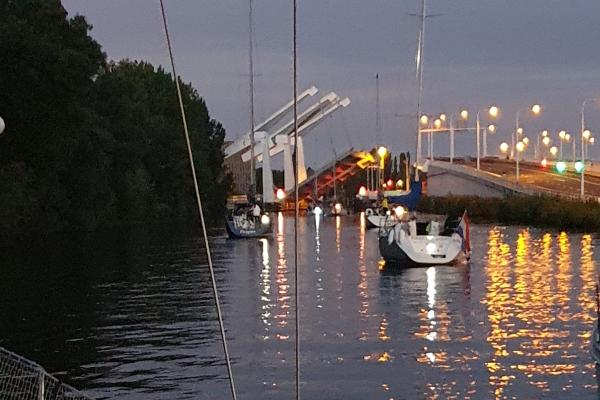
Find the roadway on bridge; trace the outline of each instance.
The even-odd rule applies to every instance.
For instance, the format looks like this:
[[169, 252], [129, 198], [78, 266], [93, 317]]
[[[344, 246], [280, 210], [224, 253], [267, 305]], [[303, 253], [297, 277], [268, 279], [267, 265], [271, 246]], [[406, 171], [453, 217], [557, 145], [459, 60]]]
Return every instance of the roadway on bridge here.
[[[519, 184], [537, 187], [553, 191], [556, 191], [575, 196], [580, 194], [580, 175], [573, 172], [558, 173], [550, 166], [544, 168], [540, 165], [536, 163], [526, 162], [520, 162]], [[493, 159], [483, 159], [480, 164], [481, 170], [495, 174], [512, 182], [516, 182], [516, 163], [513, 161], [509, 161]], [[585, 174], [585, 194], [600, 197], [600, 176], [593, 174]], [[475, 168], [475, 162], [461, 162], [459, 163]]]

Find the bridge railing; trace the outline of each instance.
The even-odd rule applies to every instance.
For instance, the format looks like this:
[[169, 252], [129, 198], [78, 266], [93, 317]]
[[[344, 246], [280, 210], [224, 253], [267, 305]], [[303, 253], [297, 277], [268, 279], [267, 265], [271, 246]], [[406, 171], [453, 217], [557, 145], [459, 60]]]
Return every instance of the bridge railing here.
[[430, 161], [430, 167], [437, 167], [487, 182], [498, 187], [501, 187], [510, 192], [539, 197], [543, 196], [575, 201], [594, 202], [600, 202], [600, 197], [590, 195], [586, 195], [582, 198], [579, 194], [567, 193], [557, 190], [536, 186], [519, 184], [487, 171], [479, 170], [459, 164], [452, 164], [441, 161]]
[[91, 398], [83, 394], [72, 387], [62, 382], [45, 371], [43, 367], [27, 359], [0, 347], [0, 399], [5, 400], [91, 400]]

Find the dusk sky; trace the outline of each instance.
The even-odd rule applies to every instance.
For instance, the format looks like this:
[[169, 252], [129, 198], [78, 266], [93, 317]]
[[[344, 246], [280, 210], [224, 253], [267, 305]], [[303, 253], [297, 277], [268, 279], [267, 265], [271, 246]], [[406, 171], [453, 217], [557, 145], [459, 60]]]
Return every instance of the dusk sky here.
[[[506, 0], [500, 1], [476, 0], [428, 0], [429, 13], [440, 15], [427, 20], [424, 77], [424, 113], [455, 112], [464, 107], [474, 112], [494, 103], [502, 109], [498, 133], [489, 143], [495, 153], [500, 141], [509, 140], [517, 109], [523, 110], [522, 125], [531, 139], [543, 128], [550, 129], [554, 137], [560, 128], [578, 133], [581, 104], [585, 98], [600, 97], [600, 3], [596, 0]], [[353, 100], [350, 107], [336, 114], [307, 137], [308, 164], [319, 163], [332, 155], [330, 136], [340, 152], [348, 147], [365, 148], [382, 141], [396, 151], [414, 150], [416, 123], [405, 116], [416, 112], [415, 59], [417, 20], [407, 14], [417, 12], [418, 0], [299, 0], [299, 89], [317, 85], [323, 95], [332, 90]], [[222, 121], [231, 140], [249, 129], [248, 70], [248, 2], [240, 0], [165, 0], [178, 70], [184, 80], [191, 81], [205, 99], [212, 116]], [[94, 27], [92, 33], [111, 59], [141, 59], [169, 68], [158, 0], [62, 0], [70, 14], [83, 14]], [[255, 58], [257, 123], [291, 99], [291, 0], [255, 0]], [[381, 93], [380, 97], [383, 131], [381, 139], [375, 136], [375, 73], [380, 75]], [[600, 133], [600, 106], [591, 103], [585, 110], [590, 130]], [[464, 151], [473, 153], [473, 136], [461, 136], [456, 143]], [[536, 102], [544, 107], [543, 115], [536, 119], [527, 115], [526, 108]], [[447, 154], [445, 138], [436, 142], [436, 152]], [[600, 149], [589, 152], [597, 159]]]

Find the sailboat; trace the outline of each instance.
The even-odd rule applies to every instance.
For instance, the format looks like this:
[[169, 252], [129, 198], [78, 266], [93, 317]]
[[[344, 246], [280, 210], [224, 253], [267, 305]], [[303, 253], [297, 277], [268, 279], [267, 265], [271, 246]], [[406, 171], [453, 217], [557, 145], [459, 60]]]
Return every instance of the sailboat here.
[[[249, 0], [249, 86], [250, 120], [251, 124], [250, 137], [250, 199], [246, 196], [240, 196], [233, 201], [233, 206], [228, 211], [226, 218], [226, 230], [230, 238], [258, 238], [272, 235], [273, 228], [272, 219], [268, 213], [263, 213], [262, 210], [255, 212], [255, 207], [259, 207], [258, 206], [254, 197], [256, 189], [255, 182], [255, 142], [256, 138], [255, 131], [254, 90], [253, 38], [253, 0]], [[270, 165], [266, 168], [270, 160], [268, 153], [268, 146], [264, 146], [267, 151], [267, 157], [263, 157], [263, 179], [272, 182], [272, 176], [264, 176], [271, 173]], [[263, 193], [263, 201], [273, 201], [269, 198], [265, 198], [265, 195], [272, 197], [272, 193]], [[265, 136], [263, 140], [268, 140]]]

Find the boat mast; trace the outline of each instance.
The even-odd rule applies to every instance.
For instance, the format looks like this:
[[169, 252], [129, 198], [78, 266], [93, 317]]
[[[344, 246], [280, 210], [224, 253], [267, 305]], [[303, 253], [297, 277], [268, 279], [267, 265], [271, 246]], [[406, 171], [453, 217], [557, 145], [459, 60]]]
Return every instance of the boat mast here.
[[424, 49], [425, 28], [426, 10], [426, 0], [421, 0], [420, 12], [417, 16], [419, 20], [418, 40], [416, 58], [416, 77], [418, 94], [417, 107], [417, 134], [416, 157], [417, 166], [420, 162], [421, 150], [420, 120], [421, 116], [422, 95], [423, 85], [423, 71]]
[[255, 126], [254, 103], [254, 77], [253, 54], [253, 0], [249, 0], [249, 85], [250, 107], [250, 118], [251, 126], [250, 137], [251, 161], [250, 170], [250, 195], [253, 197], [256, 191], [255, 184]]

